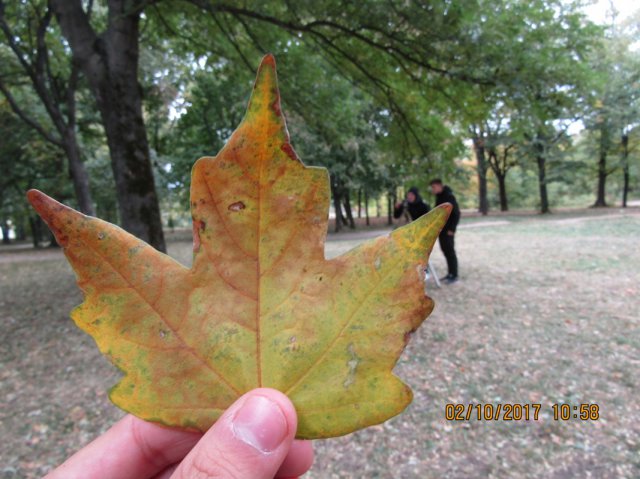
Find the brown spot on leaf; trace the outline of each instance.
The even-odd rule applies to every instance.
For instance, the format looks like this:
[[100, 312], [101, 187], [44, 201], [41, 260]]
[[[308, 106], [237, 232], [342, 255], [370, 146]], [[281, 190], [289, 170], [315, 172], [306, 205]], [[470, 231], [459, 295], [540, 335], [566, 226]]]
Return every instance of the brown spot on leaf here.
[[298, 160], [294, 151], [292, 147], [289, 143], [285, 143], [281, 145], [280, 149], [286, 154], [294, 161], [298, 161]]
[[193, 249], [194, 253], [199, 251], [200, 246], [201, 242], [200, 237], [200, 232], [205, 230], [207, 224], [203, 221], [194, 219], [193, 222]]
[[406, 346], [411, 338], [411, 337], [416, 330], [417, 329], [413, 328], [405, 333], [404, 336], [404, 344], [406, 348]]
[[271, 108], [278, 117], [281, 117], [282, 115], [280, 104], [280, 97], [278, 89], [274, 87], [274, 88], [271, 89], [271, 92], [274, 97], [274, 99], [270, 106]]
[[69, 239], [68, 235], [56, 235], [56, 239], [59, 245], [64, 248], [68, 245], [69, 241]]
[[234, 211], [236, 212], [245, 209], [245, 204], [241, 201], [237, 201], [239, 202], [232, 203], [232, 204], [228, 206], [228, 210], [230, 211]]

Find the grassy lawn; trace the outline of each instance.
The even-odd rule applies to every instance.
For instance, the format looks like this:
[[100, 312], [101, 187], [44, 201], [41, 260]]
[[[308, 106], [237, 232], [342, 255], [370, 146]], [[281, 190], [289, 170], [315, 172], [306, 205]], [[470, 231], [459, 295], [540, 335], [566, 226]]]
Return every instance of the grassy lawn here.
[[[414, 401], [405, 413], [385, 423], [342, 438], [316, 442], [317, 460], [308, 478], [587, 478], [640, 478], [640, 301], [640, 213], [605, 212], [523, 217], [469, 218], [456, 236], [461, 272], [461, 282], [438, 290], [429, 282], [429, 293], [436, 301], [436, 310], [415, 335], [395, 371], [414, 391]], [[0, 449], [0, 479], [38, 477], [101, 432], [123, 414], [106, 397], [107, 388], [117, 381], [118, 373], [101, 357], [91, 339], [74, 327], [67, 313], [81, 301], [72, 273], [59, 252], [0, 252]], [[445, 404], [541, 403], [538, 421], [445, 421]], [[555, 421], [552, 415], [552, 404], [598, 403], [601, 417], [596, 421]], [[362, 234], [344, 234], [329, 238], [327, 256], [336, 256], [362, 241]], [[187, 264], [190, 260], [191, 244], [183, 240], [170, 243], [170, 253]], [[442, 276], [447, 272], [438, 246], [433, 253], [434, 264]]]

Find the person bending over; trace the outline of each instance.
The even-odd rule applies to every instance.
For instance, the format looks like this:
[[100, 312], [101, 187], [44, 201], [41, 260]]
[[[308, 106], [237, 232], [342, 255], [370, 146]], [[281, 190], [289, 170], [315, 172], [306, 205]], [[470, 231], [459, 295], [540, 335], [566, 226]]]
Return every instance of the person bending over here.
[[412, 187], [408, 190], [405, 202], [400, 202], [395, 205], [394, 212], [394, 218], [399, 219], [404, 213], [407, 210], [412, 221], [427, 213], [430, 209], [428, 204], [424, 202], [418, 191], [417, 187]]

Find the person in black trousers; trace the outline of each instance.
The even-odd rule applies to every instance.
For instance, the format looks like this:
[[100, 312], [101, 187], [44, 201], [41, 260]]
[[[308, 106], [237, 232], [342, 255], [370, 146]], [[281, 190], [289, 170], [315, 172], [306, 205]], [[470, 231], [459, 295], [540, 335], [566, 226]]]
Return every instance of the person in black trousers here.
[[442, 179], [433, 179], [430, 183], [432, 192], [436, 197], [436, 206], [446, 203], [450, 203], [453, 207], [447, 222], [443, 228], [439, 236], [439, 240], [442, 251], [446, 259], [448, 267], [448, 275], [441, 279], [450, 285], [458, 280], [458, 263], [454, 245], [454, 239], [455, 233], [460, 217], [460, 210], [455, 197], [450, 187], [443, 184]]
[[406, 208], [412, 221], [413, 221], [427, 213], [430, 209], [428, 204], [424, 202], [418, 191], [417, 187], [411, 187], [406, 194], [406, 201], [396, 204], [394, 210], [394, 218], [398, 219], [402, 216]]

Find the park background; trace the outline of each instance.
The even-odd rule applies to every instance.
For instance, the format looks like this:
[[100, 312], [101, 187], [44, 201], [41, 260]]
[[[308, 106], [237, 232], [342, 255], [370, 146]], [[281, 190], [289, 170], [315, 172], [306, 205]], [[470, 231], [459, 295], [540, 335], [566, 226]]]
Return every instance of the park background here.
[[[428, 180], [439, 176], [452, 187], [464, 211], [457, 238], [462, 280], [450, 288], [427, 287], [437, 310], [414, 337], [396, 371], [414, 390], [416, 398], [406, 413], [382, 425], [343, 438], [316, 443], [318, 459], [309, 477], [640, 477], [640, 408], [637, 401], [640, 342], [637, 311], [640, 217], [640, 11], [631, 2], [517, 1], [309, 1], [223, 2], [211, 0], [157, 1], [0, 1], [0, 221], [3, 243], [0, 249], [0, 416], [2, 477], [38, 477], [114, 422], [122, 413], [107, 401], [106, 391], [119, 376], [67, 316], [81, 300], [73, 274], [43, 223], [26, 203], [25, 192], [34, 187], [71, 206], [119, 225], [190, 265], [189, 183], [191, 166], [198, 157], [215, 155], [241, 120], [261, 56], [268, 51], [276, 55], [283, 108], [294, 147], [304, 163], [329, 169], [332, 199], [327, 256], [333, 256], [402, 223], [391, 219], [391, 207], [411, 185], [420, 187], [429, 203]], [[543, 403], [544, 418], [531, 422], [445, 422], [445, 403]], [[550, 420], [551, 404], [599, 403], [603, 416], [592, 422]], [[432, 256], [438, 272], [446, 269], [437, 248]]]

